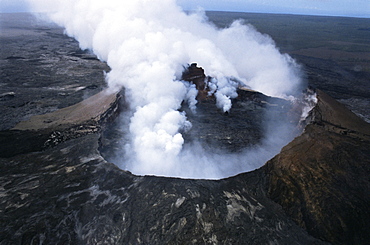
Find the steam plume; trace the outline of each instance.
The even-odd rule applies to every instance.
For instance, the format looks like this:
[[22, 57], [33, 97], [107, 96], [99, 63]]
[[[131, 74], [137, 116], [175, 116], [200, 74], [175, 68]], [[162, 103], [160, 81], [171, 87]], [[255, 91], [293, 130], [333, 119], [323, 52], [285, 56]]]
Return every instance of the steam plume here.
[[[227, 29], [218, 29], [207, 22], [204, 13], [185, 14], [174, 0], [134, 0], [128, 1], [102, 0], [29, 0], [35, 12], [47, 10], [49, 18], [65, 28], [67, 34], [77, 39], [82, 49], [91, 49], [101, 60], [106, 61], [112, 70], [105, 77], [111, 90], [118, 90], [125, 87], [132, 114], [129, 126], [130, 142], [123, 147], [130, 155], [123, 168], [130, 168], [134, 173], [208, 178], [207, 173], [213, 178], [223, 177], [207, 163], [217, 161], [225, 156], [208, 156], [202, 152], [203, 167], [210, 169], [200, 174], [192, 170], [184, 170], [184, 162], [194, 162], [194, 153], [186, 149], [182, 152], [184, 140], [180, 132], [188, 129], [192, 126], [187, 120], [185, 114], [178, 111], [183, 100], [188, 101], [192, 107], [196, 107], [194, 87], [184, 84], [180, 79], [184, 65], [195, 62], [204, 68], [207, 74], [214, 78], [212, 82], [217, 100], [217, 105], [225, 111], [231, 110], [231, 98], [236, 97], [237, 81], [271, 96], [285, 97], [295, 92], [300, 82], [295, 62], [288, 56], [280, 54], [271, 38], [256, 31], [252, 26], [244, 24], [240, 21], [236, 21]], [[240, 166], [241, 172], [257, 166]], [[235, 165], [241, 164], [237, 157], [232, 156]]]

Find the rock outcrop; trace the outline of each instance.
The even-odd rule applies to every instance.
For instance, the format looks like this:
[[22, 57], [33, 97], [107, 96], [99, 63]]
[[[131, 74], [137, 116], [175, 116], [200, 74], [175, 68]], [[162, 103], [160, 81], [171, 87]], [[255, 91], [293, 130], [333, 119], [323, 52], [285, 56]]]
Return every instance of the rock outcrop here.
[[182, 76], [182, 80], [188, 81], [191, 82], [196, 85], [196, 89], [199, 91], [203, 91], [206, 87], [206, 80], [207, 78], [204, 72], [204, 69], [200, 67], [197, 67], [197, 63], [193, 63], [184, 69]]

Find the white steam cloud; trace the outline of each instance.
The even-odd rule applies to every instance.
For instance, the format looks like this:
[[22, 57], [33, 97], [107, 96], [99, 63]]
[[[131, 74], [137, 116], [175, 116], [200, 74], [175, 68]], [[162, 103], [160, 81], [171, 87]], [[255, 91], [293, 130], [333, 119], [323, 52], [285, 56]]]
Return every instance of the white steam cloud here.
[[[116, 91], [124, 87], [132, 112], [132, 117], [129, 124], [130, 142], [123, 147], [130, 156], [123, 167], [137, 174], [149, 174], [171, 176], [217, 178], [236, 173], [226, 173], [215, 163], [216, 169], [209, 162], [228, 162], [235, 165], [244, 165], [239, 167], [240, 171], [250, 170], [259, 166], [245, 165], [249, 160], [237, 159], [245, 156], [210, 156], [202, 152], [196, 152], [183, 148], [184, 140], [180, 132], [188, 130], [191, 126], [184, 113], [178, 111], [183, 101], [187, 101], [194, 111], [196, 106], [194, 86], [187, 85], [180, 80], [184, 65], [195, 62], [205, 69], [207, 75], [213, 77], [211, 85], [217, 99], [217, 106], [227, 112], [231, 107], [231, 98], [236, 97], [236, 91], [240, 81], [251, 88], [272, 96], [285, 97], [295, 92], [300, 83], [296, 64], [290, 57], [279, 52], [271, 38], [256, 31], [252, 26], [244, 24], [240, 21], [236, 21], [227, 29], [218, 29], [207, 22], [204, 14], [185, 14], [174, 0], [132, 0], [128, 1], [114, 0], [29, 0], [34, 12], [48, 11], [48, 16], [55, 22], [65, 28], [67, 34], [77, 39], [82, 49], [91, 49], [101, 60], [106, 61], [112, 70], [105, 77], [110, 88]], [[273, 156], [279, 149], [274, 149], [267, 157]]]

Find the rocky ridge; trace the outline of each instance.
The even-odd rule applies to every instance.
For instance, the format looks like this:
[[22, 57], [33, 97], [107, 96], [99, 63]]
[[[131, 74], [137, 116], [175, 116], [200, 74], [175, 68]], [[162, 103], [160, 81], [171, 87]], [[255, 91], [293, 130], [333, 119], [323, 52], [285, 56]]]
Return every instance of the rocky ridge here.
[[[231, 244], [247, 242], [251, 244], [271, 243], [286, 244], [324, 244], [324, 241], [340, 244], [352, 243], [365, 244], [368, 238], [365, 230], [368, 225], [369, 182], [367, 177], [369, 172], [369, 125], [361, 120], [351, 123], [341, 120], [356, 116], [322, 92], [318, 90], [318, 102], [311, 114], [311, 123], [306, 126], [304, 133], [285, 147], [282, 152], [258, 170], [218, 181], [204, 180], [192, 180], [133, 175], [104, 160], [98, 151], [99, 131], [69, 139], [43, 151], [31, 152], [1, 159], [1, 234], [1, 244], [25, 243], [94, 244], [138, 244], [186, 243], [199, 244]], [[85, 103], [81, 103], [68, 109], [77, 112]], [[31, 131], [37, 135], [42, 134], [42, 128]], [[74, 126], [89, 124], [87, 119]], [[28, 130], [25, 126], [17, 126], [23, 130]]]

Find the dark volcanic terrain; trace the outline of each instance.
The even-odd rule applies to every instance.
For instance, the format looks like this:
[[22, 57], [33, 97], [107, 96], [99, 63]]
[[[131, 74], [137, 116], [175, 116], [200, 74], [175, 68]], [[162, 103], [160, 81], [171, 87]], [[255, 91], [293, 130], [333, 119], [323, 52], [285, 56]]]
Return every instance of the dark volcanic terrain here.
[[[369, 119], [369, 71], [366, 67], [367, 57], [361, 64], [361, 68], [351, 69], [353, 63], [342, 63], [310, 51], [308, 40], [302, 48], [296, 42], [282, 43], [283, 34], [276, 38], [277, 44], [295, 57], [307, 73], [307, 83], [317, 87], [318, 102], [307, 119], [303, 133], [282, 149], [280, 153], [257, 170], [221, 180], [193, 180], [147, 176], [136, 176], [109, 163], [101, 154], [102, 145], [107, 144], [107, 129], [119, 113], [124, 113], [123, 94], [107, 94], [104, 90], [104, 72], [110, 69], [88, 52], [80, 51], [76, 41], [63, 35], [63, 30], [53, 25], [37, 21], [28, 14], [1, 14], [0, 93], [1, 130], [0, 139], [0, 244], [331, 244], [367, 244], [370, 240], [370, 193], [370, 125], [330, 96], [339, 99], [363, 118]], [[211, 137], [202, 136], [207, 143], [218, 142], [232, 152], [259, 138], [259, 131], [255, 130], [255, 138], [242, 137], [241, 113], [248, 110], [254, 113], [274, 104], [278, 116], [281, 100], [266, 104], [267, 98], [263, 95], [249, 91], [240, 91], [234, 107], [228, 115], [210, 110], [212, 103], [200, 105], [200, 110], [209, 111], [223, 117], [233, 117], [237, 123], [230, 127], [231, 137], [218, 130]], [[251, 15], [255, 17], [257, 29], [268, 28], [270, 19], [282, 25], [282, 30], [301, 30], [300, 35], [306, 35], [309, 30], [304, 25], [307, 21], [323, 30], [321, 17], [297, 17], [301, 22], [289, 21], [291, 16]], [[360, 36], [352, 35], [353, 41], [363, 42], [362, 29], [367, 20], [340, 19], [352, 29], [359, 30]], [[209, 18], [220, 25], [220, 15], [227, 24], [236, 14], [215, 13]], [[353, 54], [369, 52], [367, 44], [358, 44]], [[203, 125], [213, 123], [207, 118], [192, 118], [198, 121], [200, 134]], [[245, 135], [249, 135], [253, 126], [258, 127], [260, 121], [249, 121]], [[331, 18], [324, 18], [324, 23], [334, 23]], [[238, 134], [231, 132], [233, 127], [241, 129]], [[322, 43], [328, 42], [323, 32]], [[275, 39], [273, 31], [267, 32]]]
[[63, 30], [52, 24], [37, 20], [32, 15], [20, 14], [1, 14], [0, 54], [0, 110], [1, 114], [0, 123], [0, 130], [5, 130], [11, 128], [20, 121], [27, 119], [31, 116], [49, 112], [72, 105], [102, 90], [105, 84], [103, 71], [109, 70], [108, 66], [86, 51], [81, 51], [78, 44], [74, 39], [64, 35]]
[[219, 27], [224, 27], [230, 25], [234, 19], [244, 19], [245, 23], [252, 24], [257, 30], [270, 36], [276, 43], [276, 45], [281, 51], [290, 55], [301, 65], [309, 85], [321, 89], [344, 104], [358, 115], [368, 122], [370, 121], [370, 19], [338, 17], [312, 16], [287, 15], [277, 14], [233, 13], [225, 12], [207, 12], [210, 21], [214, 22]]

